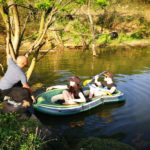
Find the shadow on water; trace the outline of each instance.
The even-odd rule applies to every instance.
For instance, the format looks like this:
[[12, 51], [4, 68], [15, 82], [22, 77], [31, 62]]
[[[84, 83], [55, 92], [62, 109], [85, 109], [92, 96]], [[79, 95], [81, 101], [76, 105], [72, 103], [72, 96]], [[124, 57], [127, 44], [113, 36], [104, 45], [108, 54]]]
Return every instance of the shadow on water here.
[[119, 102], [121, 103], [116, 103], [104, 104], [95, 108], [92, 109], [85, 112], [79, 113], [79, 114], [63, 116], [58, 116], [50, 115], [42, 113], [40, 113], [36, 111], [36, 114], [39, 119], [43, 124], [47, 125], [54, 126], [58, 123], [65, 124], [69, 124], [71, 128], [72, 127], [76, 127], [84, 125], [84, 123], [79, 124], [81, 123], [78, 122], [84, 122], [85, 119], [94, 115], [103, 119], [107, 119], [108, 122], [111, 122], [112, 118], [111, 117], [111, 112], [115, 109], [122, 107], [125, 103], [126, 102]]
[[65, 139], [69, 144], [71, 146], [76, 145], [81, 139], [89, 137], [109, 138], [112, 139], [121, 140], [125, 138], [126, 134], [126, 133], [122, 131], [112, 134], [109, 135], [103, 134], [103, 128], [109, 126], [110, 123], [113, 122], [113, 111], [116, 111], [114, 110], [119, 109], [125, 105], [125, 102], [121, 102], [119, 103], [115, 103], [105, 104], [97, 107], [93, 109], [79, 114], [67, 116], [56, 116], [48, 115], [37, 112], [36, 113], [37, 117], [39, 118], [42, 123], [51, 128], [52, 132], [58, 136], [60, 138], [65, 138]]
[[80, 52], [82, 51], [61, 51], [47, 55], [42, 61], [38, 62], [31, 79], [31, 84], [36, 84], [40, 82], [44, 87], [41, 91], [40, 89], [35, 92], [38, 94], [45, 90], [47, 86], [62, 84], [66, 84], [67, 78], [73, 75], [78, 75], [82, 81], [89, 79], [93, 76], [105, 70], [111, 70], [115, 75], [115, 80], [118, 89], [122, 91], [125, 95], [126, 103], [116, 103], [112, 104], [102, 105], [91, 110], [77, 115], [60, 117], [56, 116], [48, 116], [48, 115], [36, 112], [36, 114], [41, 121], [53, 131], [57, 134], [68, 139], [68, 141], [73, 142], [84, 137], [110, 137], [119, 139], [125, 143], [130, 144], [138, 150], [150, 150], [150, 115], [150, 91], [149, 93], [150, 85], [150, 49], [145, 50], [141, 49], [133, 50], [135, 49], [125, 50], [105, 52], [101, 53], [100, 57], [93, 58], [88, 51]]
[[125, 95], [126, 103], [117, 104], [113, 104], [103, 105], [91, 110], [77, 115], [60, 117], [56, 116], [50, 116], [43, 114], [37, 113], [37, 115], [42, 122], [49, 127], [56, 133], [61, 136], [65, 137], [71, 143], [75, 144], [76, 139], [80, 139], [86, 137], [110, 137], [119, 139], [125, 143], [130, 144], [138, 150], [150, 150], [150, 143], [149, 145], [150, 138], [150, 128], [149, 126], [150, 122], [150, 118], [148, 114], [150, 114], [150, 99], [149, 101], [150, 93], [149, 91], [150, 87], [150, 62], [149, 64], [150, 56], [150, 50], [139, 50], [134, 50], [114, 51], [101, 53], [99, 57], [94, 58], [90, 56], [89, 52], [82, 52], [78, 51], [66, 52], [60, 52], [56, 54], [48, 55], [46, 59], [41, 62], [36, 69], [34, 75], [34, 82], [42, 81], [45, 87], [52, 85], [65, 84], [68, 77], [72, 75], [76, 75], [80, 76], [83, 81], [104, 70], [111, 70], [115, 75], [115, 80], [118, 89], [122, 91]]

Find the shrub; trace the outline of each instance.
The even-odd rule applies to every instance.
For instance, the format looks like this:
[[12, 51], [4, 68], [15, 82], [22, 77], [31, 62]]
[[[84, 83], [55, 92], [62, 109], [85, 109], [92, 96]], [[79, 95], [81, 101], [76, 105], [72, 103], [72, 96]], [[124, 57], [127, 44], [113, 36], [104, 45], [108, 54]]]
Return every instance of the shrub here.
[[141, 30], [140, 30], [132, 34], [131, 35], [132, 38], [137, 39], [142, 39], [150, 37], [150, 31], [146, 30], [147, 29], [143, 29]]
[[11, 150], [16, 149], [27, 150], [42, 149], [42, 144], [41, 146], [42, 141], [40, 136], [38, 134], [38, 124], [35, 120], [34, 122], [31, 120], [24, 120], [19, 117], [19, 115], [10, 113], [11, 114], [0, 114], [0, 146], [1, 150]]

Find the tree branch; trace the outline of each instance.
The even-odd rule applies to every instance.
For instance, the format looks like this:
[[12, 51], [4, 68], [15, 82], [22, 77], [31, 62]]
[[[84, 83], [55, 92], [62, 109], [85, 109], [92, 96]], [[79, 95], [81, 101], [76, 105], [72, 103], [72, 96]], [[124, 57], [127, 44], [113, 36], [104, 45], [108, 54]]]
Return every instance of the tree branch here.
[[20, 39], [18, 47], [19, 47], [23, 38], [26, 27], [28, 20], [29, 20], [30, 12], [29, 15], [26, 17], [24, 25], [20, 36]]
[[44, 10], [41, 15], [41, 18], [39, 30], [39, 34], [43, 34], [42, 33], [44, 27], [45, 21], [46, 12]]
[[[16, 54], [18, 54], [18, 51], [20, 39], [20, 18], [19, 17], [17, 5], [12, 5], [11, 9], [12, 9], [13, 16], [14, 22], [14, 29], [15, 33], [14, 31], [13, 47]], [[10, 2], [10, 6], [12, 4], [15, 4], [13, 0], [11, 0]]]
[[46, 33], [49, 26], [52, 22], [52, 20], [53, 16], [57, 13], [57, 9], [55, 8], [51, 11], [50, 15], [49, 15], [46, 23], [42, 33], [41, 33], [35, 41], [31, 46], [29, 49], [30, 50], [26, 53], [30, 54], [33, 50], [37, 48], [42, 41], [44, 37], [44, 36]]
[[3, 74], [4, 74], [4, 68], [2, 64], [0, 64], [1, 69]]
[[36, 10], [32, 7], [30, 5], [29, 7], [22, 5], [14, 3], [9, 5], [8, 4], [8, 9], [13, 6], [15, 6], [13, 5], [17, 6], [28, 9], [34, 11], [32, 10]]
[[63, 5], [61, 9], [63, 8], [72, 2], [74, 0], [71, 0], [69, 1]]
[[41, 60], [48, 52], [55, 49], [56, 47], [57, 46], [53, 47], [55, 48], [49, 49], [44, 53], [43, 54], [40, 58], [37, 59], [37, 62]]
[[[29, 66], [26, 76], [27, 74], [27, 80], [29, 80], [34, 69], [37, 59], [39, 52], [39, 51], [41, 48], [45, 43], [45, 40], [44, 42], [40, 44], [34, 54], [34, 58], [33, 56], [30, 66], [30, 68]], [[27, 56], [27, 53], [26, 54]]]
[[13, 49], [13, 46], [11, 40], [11, 32], [10, 19], [8, 13], [9, 12], [5, 10], [7, 9], [3, 7], [5, 6], [0, 5], [0, 12], [2, 16], [4, 23], [5, 21], [6, 33], [6, 54], [11, 54], [12, 57], [15, 61], [15, 53]]

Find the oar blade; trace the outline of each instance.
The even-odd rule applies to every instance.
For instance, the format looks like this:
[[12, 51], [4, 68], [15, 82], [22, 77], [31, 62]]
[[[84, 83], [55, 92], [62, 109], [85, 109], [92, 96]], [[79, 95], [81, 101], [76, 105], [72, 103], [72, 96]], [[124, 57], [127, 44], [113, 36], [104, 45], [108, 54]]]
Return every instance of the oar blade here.
[[89, 80], [85, 80], [83, 83], [83, 86], [85, 86], [91, 82], [93, 80], [91, 79], [87, 79]]

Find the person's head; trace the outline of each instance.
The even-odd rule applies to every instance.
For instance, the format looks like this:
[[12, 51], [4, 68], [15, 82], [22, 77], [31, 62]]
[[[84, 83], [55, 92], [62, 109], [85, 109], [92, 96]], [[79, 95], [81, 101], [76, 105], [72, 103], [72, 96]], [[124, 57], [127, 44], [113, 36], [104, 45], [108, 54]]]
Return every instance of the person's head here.
[[104, 73], [104, 77], [111, 78], [113, 78], [113, 74], [110, 72], [108, 71]]
[[28, 61], [27, 57], [23, 56], [18, 56], [16, 62], [19, 67], [22, 68], [26, 67], [28, 65]]
[[78, 76], [73, 76], [69, 78], [69, 82], [70, 86], [73, 86], [80, 85], [81, 80], [80, 79]]
[[105, 81], [109, 84], [113, 83], [113, 74], [111, 72], [107, 71], [104, 75], [104, 81]]

